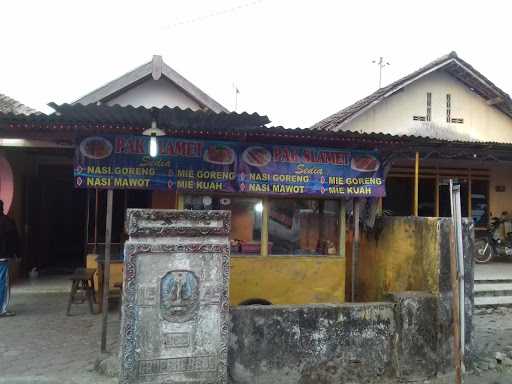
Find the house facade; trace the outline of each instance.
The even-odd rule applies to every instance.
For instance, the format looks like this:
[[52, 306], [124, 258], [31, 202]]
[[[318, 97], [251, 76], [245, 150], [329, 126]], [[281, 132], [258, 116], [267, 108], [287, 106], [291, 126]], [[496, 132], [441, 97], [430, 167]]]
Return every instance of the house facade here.
[[[453, 53], [448, 54], [342, 110], [316, 123], [312, 128], [331, 131], [349, 131], [363, 133], [382, 133], [400, 136], [414, 136], [469, 143], [512, 143], [512, 102], [509, 96], [469, 64]], [[446, 181], [450, 178], [457, 179], [461, 184], [463, 214], [474, 218], [477, 227], [484, 228], [489, 222], [489, 217], [512, 213], [512, 181], [510, 177], [511, 166], [490, 156], [467, 153], [466, 160], [438, 159], [434, 150], [419, 154], [419, 184], [415, 188], [415, 158], [401, 159], [394, 162], [387, 179], [388, 196], [383, 201], [384, 208], [397, 215], [414, 215], [414, 194], [417, 187], [418, 201], [417, 215], [422, 216], [446, 216], [450, 215]]]
[[165, 106], [196, 110], [209, 110], [217, 113], [228, 112], [226, 108], [212, 98], [164, 62], [162, 56], [154, 55], [152, 60], [119, 77], [76, 100], [73, 104], [80, 104], [87, 105], [93, 103], [99, 103], [107, 105], [118, 105], [125, 106], [129, 105], [137, 107], [142, 106], [148, 108], [155, 107], [160, 108]]
[[[16, 222], [22, 239], [22, 261], [24, 269], [35, 267], [57, 273], [70, 270], [83, 264], [84, 255], [92, 242], [104, 242], [104, 229], [95, 230], [95, 221], [104, 223], [104, 211], [92, 208], [104, 206], [107, 192], [75, 190], [73, 186], [73, 168], [74, 142], [58, 133], [45, 132], [29, 135], [11, 129], [0, 136], [0, 171], [3, 176], [0, 183], [0, 196], [7, 202], [6, 207]], [[150, 109], [163, 107], [217, 113], [228, 112], [224, 107], [164, 62], [161, 56], [154, 56], [152, 60], [117, 78], [65, 106], [86, 109], [86, 105], [105, 106], [125, 106], [142, 107]], [[124, 207], [165, 208], [175, 206], [176, 194], [166, 194], [156, 191], [135, 191], [127, 193], [116, 192], [116, 239], [120, 241]], [[48, 117], [6, 96], [0, 95], [0, 112], [6, 116], [28, 115], [36, 120]], [[49, 116], [58, 116], [60, 109]]]

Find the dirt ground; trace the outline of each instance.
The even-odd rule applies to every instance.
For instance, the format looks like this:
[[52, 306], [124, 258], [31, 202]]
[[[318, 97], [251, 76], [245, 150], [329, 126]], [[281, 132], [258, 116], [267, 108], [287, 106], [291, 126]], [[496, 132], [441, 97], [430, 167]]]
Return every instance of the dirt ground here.
[[476, 355], [474, 372], [467, 378], [467, 383], [476, 384], [499, 383], [508, 384], [512, 383], [512, 308], [507, 307], [492, 309], [482, 309], [476, 310], [474, 318], [474, 348]]
[[[36, 285], [24, 284], [13, 288], [10, 309], [16, 312], [16, 316], [0, 318], [0, 384], [51, 384], [55, 383], [78, 384], [115, 384], [117, 380], [99, 375], [93, 370], [100, 351], [101, 316], [89, 313], [87, 305], [77, 305], [72, 308], [72, 316], [66, 316], [66, 311], [70, 282], [65, 278], [60, 280], [39, 280]], [[109, 324], [110, 339], [109, 348], [116, 349], [119, 331], [119, 322], [117, 313], [113, 310]]]
[[[117, 383], [116, 379], [106, 377], [98, 374], [94, 369], [95, 362], [99, 356], [101, 316], [89, 314], [86, 305], [75, 306], [72, 317], [65, 316], [67, 297], [68, 281], [62, 281], [60, 286], [55, 284], [33, 287], [21, 286], [14, 290], [11, 309], [17, 312], [17, 316], [8, 318], [0, 318], [0, 384], [43, 384], [60, 383], [83, 384], [87, 383], [110, 384]], [[512, 308], [476, 310], [474, 320], [474, 344], [477, 357], [474, 371], [466, 374], [464, 382], [468, 384], [512, 384]], [[109, 323], [109, 349], [114, 352], [117, 350], [119, 330], [118, 312], [113, 308]], [[425, 382], [433, 384], [450, 384], [455, 382], [451, 378], [439, 378]], [[498, 362], [496, 358], [497, 352], [501, 354]]]

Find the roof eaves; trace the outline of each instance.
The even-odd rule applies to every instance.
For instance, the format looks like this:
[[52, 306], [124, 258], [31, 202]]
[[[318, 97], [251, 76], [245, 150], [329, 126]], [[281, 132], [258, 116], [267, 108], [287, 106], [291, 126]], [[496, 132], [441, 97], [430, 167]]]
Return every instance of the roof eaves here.
[[131, 105], [125, 106], [117, 105], [97, 104], [93, 103], [85, 105], [81, 104], [64, 104], [48, 103], [56, 112], [42, 119], [31, 115], [0, 114], [0, 123], [10, 122], [20, 124], [36, 125], [41, 127], [45, 124], [82, 125], [80, 126], [91, 125], [119, 126], [137, 128], [146, 127], [150, 125], [152, 118], [156, 118], [159, 127], [163, 129], [179, 128], [183, 129], [188, 128], [209, 130], [208, 129], [221, 131], [225, 129], [243, 129], [264, 126], [270, 122], [267, 116], [262, 116], [255, 113], [251, 114], [246, 113], [224, 112], [217, 113], [210, 110], [202, 110], [182, 109], [178, 107], [147, 108], [143, 106], [136, 107]]
[[7, 114], [9, 113], [17, 115], [30, 115], [34, 114], [38, 115], [43, 113], [30, 107], [4, 94], [0, 94], [0, 112]]
[[503, 97], [507, 101], [512, 102], [510, 95], [497, 86], [491, 81], [481, 73], [468, 63], [463, 60], [459, 58], [455, 60], [460, 67], [461, 67], [467, 72], [471, 74], [477, 81], [481, 83], [486, 87], [492, 90], [496, 95]]

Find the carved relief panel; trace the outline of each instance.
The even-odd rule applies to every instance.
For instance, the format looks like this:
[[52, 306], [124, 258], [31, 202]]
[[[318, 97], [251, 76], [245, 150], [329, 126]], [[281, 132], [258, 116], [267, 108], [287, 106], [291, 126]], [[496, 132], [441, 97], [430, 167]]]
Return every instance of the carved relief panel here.
[[121, 336], [121, 368], [120, 383], [191, 383], [200, 384], [226, 383], [227, 348], [229, 305], [228, 295], [229, 273], [229, 247], [228, 236], [230, 224], [229, 212], [219, 211], [192, 211], [128, 210], [128, 229], [130, 238], [125, 247], [125, 259], [123, 313]]

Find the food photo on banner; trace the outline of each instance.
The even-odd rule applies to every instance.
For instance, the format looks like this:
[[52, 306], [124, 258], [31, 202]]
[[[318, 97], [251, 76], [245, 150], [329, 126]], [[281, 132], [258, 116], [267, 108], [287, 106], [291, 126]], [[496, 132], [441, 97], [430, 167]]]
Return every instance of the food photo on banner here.
[[79, 188], [135, 189], [210, 192], [232, 192], [271, 195], [292, 195], [301, 194], [313, 196], [385, 197], [385, 186], [381, 161], [377, 152], [346, 149], [264, 144], [252, 144], [223, 141], [193, 140], [165, 137], [158, 140], [158, 157], [149, 157], [149, 137], [133, 135], [102, 135], [82, 138], [77, 146], [75, 158], [75, 186]]

